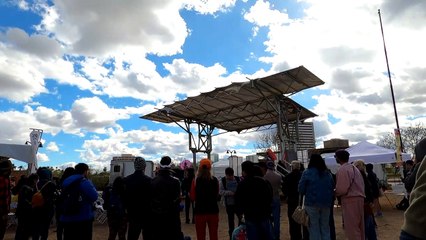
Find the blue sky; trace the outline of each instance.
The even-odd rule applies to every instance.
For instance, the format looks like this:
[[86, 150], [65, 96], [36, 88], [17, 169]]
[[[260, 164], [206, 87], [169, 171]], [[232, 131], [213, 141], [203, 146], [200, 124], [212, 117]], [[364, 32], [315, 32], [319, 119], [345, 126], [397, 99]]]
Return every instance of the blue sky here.
[[[426, 99], [425, 68], [422, 59], [426, 50], [423, 46], [426, 39], [424, 1], [358, 0], [326, 0], [280, 1], [220, 0], [212, 1], [190, 0], [169, 0], [165, 1], [135, 0], [118, 1], [108, 0], [5, 0], [0, 3], [0, 143], [22, 144], [29, 139], [30, 127], [43, 129], [43, 148], [39, 149], [39, 165], [64, 167], [79, 162], [85, 162], [96, 168], [108, 166], [112, 157], [124, 153], [144, 156], [151, 160], [157, 160], [164, 154], [178, 160], [191, 157], [187, 142], [187, 135], [176, 125], [167, 125], [143, 120], [139, 117], [178, 100], [249, 78], [262, 77], [302, 65], [326, 82], [323, 86], [306, 90], [292, 97], [295, 101], [319, 115], [313, 119], [318, 147], [322, 146], [322, 141], [333, 138], [348, 138], [352, 144], [366, 139], [374, 144], [384, 133], [393, 132], [395, 125], [377, 10], [381, 9], [400, 123], [404, 127], [425, 122]], [[226, 149], [236, 149], [241, 157], [257, 152], [253, 145], [257, 138], [255, 133], [247, 134], [226, 133], [213, 138], [213, 151], [226, 158]], [[15, 165], [24, 164], [16, 160]]]

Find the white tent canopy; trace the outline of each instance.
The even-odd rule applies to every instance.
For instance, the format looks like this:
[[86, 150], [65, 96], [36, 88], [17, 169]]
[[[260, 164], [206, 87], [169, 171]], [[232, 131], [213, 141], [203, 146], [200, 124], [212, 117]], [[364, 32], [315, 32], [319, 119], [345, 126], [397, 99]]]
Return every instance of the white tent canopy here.
[[32, 163], [36, 162], [36, 157], [33, 150], [31, 145], [8, 144], [0, 144], [0, 156], [8, 157], [14, 159], [22, 161], [28, 163]]
[[[389, 149], [375, 145], [366, 141], [363, 141], [346, 149], [350, 153], [350, 157], [349, 162], [351, 162], [360, 159], [364, 160], [365, 163], [379, 164], [396, 163], [396, 157], [395, 150]], [[327, 166], [338, 165], [335, 160], [334, 154], [329, 154], [331, 155], [325, 157], [325, 161]], [[402, 161], [411, 160], [411, 155], [406, 153], [402, 153]]]
[[[396, 155], [394, 150], [381, 147], [366, 141], [362, 141], [357, 144], [350, 147], [346, 149], [350, 154], [349, 162], [361, 159], [367, 164], [369, 163], [373, 164], [373, 170], [377, 175], [380, 180], [385, 180], [386, 176], [384, 166], [384, 164], [396, 163]], [[327, 166], [332, 172], [336, 173], [339, 166], [334, 157], [334, 152], [329, 154], [323, 154], [324, 159]], [[402, 161], [411, 160], [411, 155], [406, 153], [402, 153]]]
[[225, 159], [227, 160], [221, 160], [212, 164], [213, 174], [213, 175], [219, 179], [225, 176], [225, 169], [230, 166], [229, 160]]

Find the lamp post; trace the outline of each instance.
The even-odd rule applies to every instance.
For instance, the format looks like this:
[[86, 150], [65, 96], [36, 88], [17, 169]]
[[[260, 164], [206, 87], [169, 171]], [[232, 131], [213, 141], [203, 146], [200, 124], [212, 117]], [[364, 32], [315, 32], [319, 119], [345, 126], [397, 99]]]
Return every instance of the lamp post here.
[[226, 152], [227, 154], [231, 154], [231, 159], [233, 156], [233, 154], [236, 154], [236, 150], [227, 150]]

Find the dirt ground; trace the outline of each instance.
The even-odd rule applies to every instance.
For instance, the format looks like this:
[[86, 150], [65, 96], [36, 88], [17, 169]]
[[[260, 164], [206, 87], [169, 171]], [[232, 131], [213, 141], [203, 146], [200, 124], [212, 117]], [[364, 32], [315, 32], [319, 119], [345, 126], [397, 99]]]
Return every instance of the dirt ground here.
[[[378, 240], [399, 239], [399, 234], [401, 226], [403, 222], [403, 211], [397, 210], [393, 207], [402, 199], [402, 196], [391, 194], [386, 194], [385, 197], [381, 197], [380, 201], [383, 213], [383, 217], [376, 217]], [[290, 240], [288, 232], [287, 205], [284, 202], [282, 205], [281, 220], [281, 240]], [[106, 240], [108, 237], [108, 228], [106, 223], [102, 224], [95, 222], [93, 240]], [[227, 222], [226, 213], [223, 207], [220, 210], [219, 235], [219, 239], [225, 240], [229, 239], [227, 233]], [[345, 239], [342, 227], [341, 208], [337, 207], [334, 211], [334, 215], [337, 237], [338, 240], [343, 240]], [[196, 239], [195, 234], [195, 226], [192, 224], [185, 224], [182, 217], [182, 229], [185, 235], [189, 236], [194, 240]], [[10, 240], [14, 239], [15, 230], [16, 230], [15, 226], [11, 226], [8, 230], [4, 239], [6, 240]], [[52, 227], [50, 231], [49, 240], [52, 240], [56, 239], [55, 227]], [[180, 215], [184, 217], [184, 212]]]

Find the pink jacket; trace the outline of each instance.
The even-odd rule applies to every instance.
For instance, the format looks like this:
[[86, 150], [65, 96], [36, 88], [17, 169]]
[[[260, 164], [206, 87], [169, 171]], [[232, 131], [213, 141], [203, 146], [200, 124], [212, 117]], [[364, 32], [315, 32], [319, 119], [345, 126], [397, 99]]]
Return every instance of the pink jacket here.
[[335, 189], [336, 196], [343, 198], [341, 199], [352, 197], [365, 197], [363, 177], [357, 168], [351, 164], [345, 162], [339, 169], [336, 174], [336, 191]]

